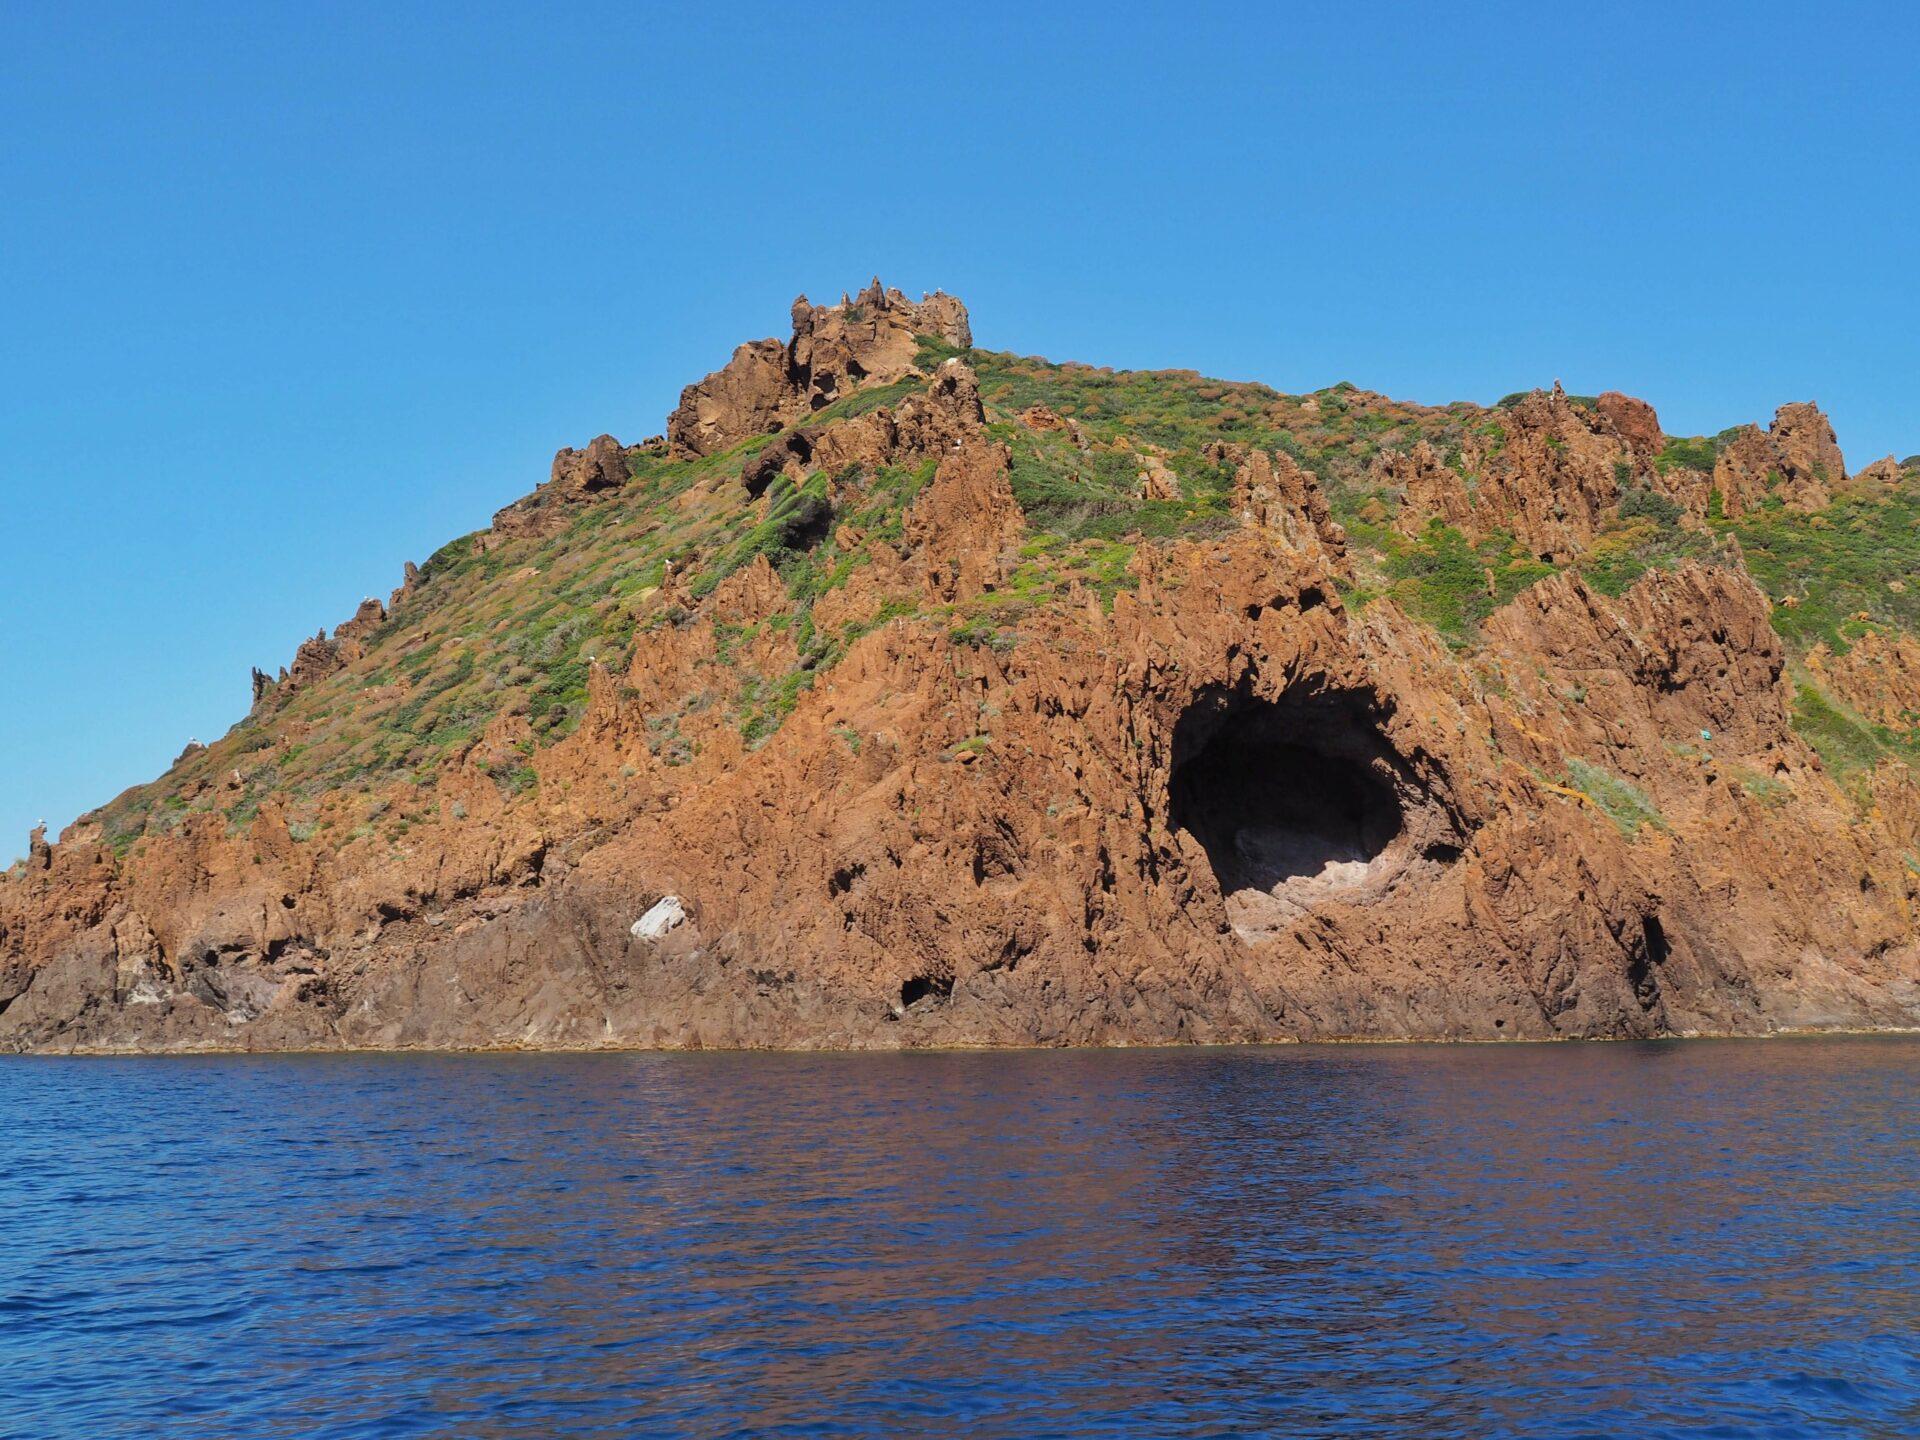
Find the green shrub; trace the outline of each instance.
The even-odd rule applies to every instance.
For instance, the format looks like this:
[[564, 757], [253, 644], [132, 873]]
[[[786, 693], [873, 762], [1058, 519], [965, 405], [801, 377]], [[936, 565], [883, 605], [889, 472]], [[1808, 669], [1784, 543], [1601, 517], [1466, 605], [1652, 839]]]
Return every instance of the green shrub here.
[[1668, 497], [1644, 487], [1637, 487], [1626, 490], [1618, 502], [1618, 513], [1623, 520], [1644, 517], [1666, 526], [1677, 526], [1685, 512], [1679, 504]]
[[1631, 838], [1644, 825], [1650, 825], [1657, 830], [1666, 830], [1667, 824], [1647, 795], [1631, 782], [1601, 767], [1577, 758], [1568, 758], [1566, 785], [1586, 794], [1623, 834]]
[[1714, 468], [1717, 452], [1715, 440], [1704, 437], [1670, 437], [1655, 458], [1655, 464], [1663, 474], [1678, 467], [1711, 473]]
[[1829, 769], [1843, 776], [1850, 772], [1874, 768], [1885, 755], [1887, 748], [1869, 727], [1846, 714], [1813, 685], [1802, 683], [1797, 686], [1792, 709], [1793, 728], [1816, 752]]

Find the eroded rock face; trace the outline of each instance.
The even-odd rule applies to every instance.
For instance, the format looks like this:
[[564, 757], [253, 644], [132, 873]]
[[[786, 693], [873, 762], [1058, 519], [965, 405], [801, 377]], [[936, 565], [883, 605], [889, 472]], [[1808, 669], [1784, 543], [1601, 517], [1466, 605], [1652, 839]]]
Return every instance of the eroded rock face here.
[[316, 683], [339, 669], [342, 664], [338, 645], [329, 640], [324, 629], [300, 645], [285, 680], [280, 684], [283, 690], [295, 689]]
[[1830, 421], [1814, 405], [1805, 403], [1781, 406], [1766, 433], [1751, 424], [1720, 444], [1712, 482], [1727, 516], [1739, 516], [1774, 496], [1790, 509], [1808, 511], [1824, 508], [1849, 479]]
[[939, 292], [915, 302], [875, 280], [869, 288], [837, 305], [815, 307], [803, 296], [793, 303], [793, 338], [784, 346], [772, 338], [740, 347], [726, 367], [687, 387], [668, 424], [667, 439], [673, 453], [686, 458], [713, 454], [750, 437], [779, 431], [866, 385], [893, 383], [910, 373], [923, 335], [963, 349], [973, 343], [965, 305]]
[[[805, 650], [790, 580], [761, 553], [706, 589], [664, 569], [671, 609], [632, 630], [631, 650], [587, 661], [584, 713], [567, 739], [536, 745], [542, 715], [504, 709], [450, 746], [417, 826], [324, 836], [267, 801], [244, 823], [239, 769], [204, 781], [218, 799], [118, 855], [97, 822], [79, 823], [0, 881], [0, 1047], [55, 1050], [422, 1046], [903, 1046], [1208, 1042], [1313, 1038], [1634, 1036], [1920, 1022], [1920, 886], [1902, 858], [1920, 845], [1920, 800], [1905, 773], [1875, 772], [1857, 805], [1793, 731], [1786, 652], [1734, 550], [1645, 576], [1613, 597], [1564, 570], [1496, 609], [1471, 651], [1456, 651], [1385, 598], [1349, 610], [1354, 564], [1314, 473], [1265, 447], [1221, 444], [1202, 458], [1232, 470], [1231, 513], [1207, 538], [1119, 546], [1128, 583], [1098, 591], [1034, 565], [1009, 449], [965, 361], [942, 362], [916, 391], [851, 419], [811, 421], [810, 398], [890, 372], [902, 300], [871, 291], [835, 320], [806, 307], [807, 385], [782, 368], [779, 438], [686, 491], [749, 532], [802, 483], [826, 513], [804, 538], [860, 562], [810, 601], [804, 624], [837, 648]], [[1545, 554], [1575, 543], [1628, 483], [1653, 484], [1651, 413], [1542, 393], [1475, 417], [1475, 444], [1445, 459], [1423, 444], [1383, 455], [1376, 475], [1404, 495], [1402, 519], [1512, 530]], [[1867, 718], [1895, 727], [1920, 719], [1920, 662], [1909, 645], [1864, 643], [1810, 663]], [[329, 682], [356, 644], [410, 644], [371, 600], [333, 634], [307, 641], [282, 687]], [[615, 495], [626, 452], [609, 439], [555, 462], [554, 495]], [[913, 488], [864, 538], [848, 520], [877, 469], [913, 465]], [[1803, 415], [1762, 436], [1772, 464], [1834, 465]], [[299, 742], [263, 718], [238, 765], [274, 766]], [[741, 724], [783, 677], [807, 673], [778, 728]], [[965, 314], [942, 308], [899, 325], [942, 324], [952, 344]], [[1099, 451], [1151, 473], [1149, 446]]]
[[570, 497], [585, 497], [601, 491], [616, 489], [625, 485], [631, 476], [627, 450], [611, 435], [604, 434], [592, 440], [585, 450], [563, 449], [556, 453], [548, 483], [557, 493]]
[[365, 643], [387, 620], [387, 608], [378, 598], [368, 597], [361, 602], [353, 617], [335, 628], [333, 638], [343, 660], [349, 663], [363, 653]]
[[1493, 531], [1509, 531], [1544, 561], [1564, 561], [1593, 539], [1628, 482], [1666, 492], [1671, 488], [1649, 460], [1644, 441], [1645, 426], [1658, 427], [1648, 406], [1643, 417], [1623, 395], [1610, 408], [1592, 408], [1573, 402], [1557, 383], [1552, 392], [1534, 391], [1496, 413], [1487, 435], [1476, 438], [1447, 464], [1422, 440], [1408, 452], [1384, 451], [1375, 464], [1376, 480], [1405, 494], [1396, 522], [1405, 533], [1418, 535], [1436, 518], [1477, 538]]
[[1245, 693], [1203, 692], [1176, 723], [1169, 787], [1169, 824], [1190, 834], [1203, 847], [1235, 935], [1249, 942], [1272, 937], [1328, 901], [1358, 903], [1384, 896], [1416, 863], [1457, 860], [1461, 840], [1447, 814], [1381, 732], [1380, 698], [1370, 691], [1321, 692], [1309, 678], [1273, 700], [1257, 700]]
[[1597, 409], [1637, 456], [1652, 457], [1663, 448], [1664, 436], [1656, 411], [1648, 402], [1615, 391], [1607, 391], [1597, 397]]
[[386, 606], [376, 598], [364, 598], [352, 618], [336, 627], [331, 639], [324, 629], [300, 645], [290, 668], [283, 667], [275, 678], [255, 666], [251, 672], [251, 709], [256, 712], [340, 671], [363, 653], [364, 643], [387, 619]]
[[1209, 459], [1234, 466], [1233, 505], [1243, 522], [1278, 530], [1293, 548], [1317, 544], [1337, 564], [1344, 555], [1346, 537], [1344, 529], [1334, 521], [1317, 478], [1284, 452], [1269, 453], [1255, 447], [1219, 443], [1204, 451]]
[[1834, 487], [1844, 485], [1847, 478], [1844, 460], [1830, 419], [1812, 403], [1796, 403], [1779, 407], [1769, 432], [1789, 479]]
[[[4, 891], [10, 1004], [0, 1034], [15, 1046], [1059, 1044], [1366, 1035], [1629, 1035], [1901, 1020], [1920, 1002], [1899, 811], [1861, 822], [1793, 734], [1765, 599], [1737, 571], [1703, 566], [1649, 576], [1615, 602], [1564, 576], [1542, 582], [1493, 619], [1483, 682], [1387, 604], [1346, 614], [1324, 557], [1255, 527], [1147, 560], [1136, 593], [1050, 613], [1008, 654], [956, 646], [939, 623], [899, 621], [868, 634], [763, 749], [749, 752], [725, 723], [687, 732], [699, 748], [674, 764], [649, 752], [647, 718], [715, 685], [713, 625], [748, 627], [785, 605], [784, 588], [762, 561], [716, 591], [711, 618], [651, 634], [624, 675], [597, 678], [588, 723], [539, 761], [554, 794], [591, 795], [626, 768], [645, 776], [634, 807], [579, 816], [612, 836], [569, 859], [564, 809], [504, 809], [491, 783], [467, 789], [460, 844], [386, 867], [292, 843], [273, 815], [242, 835], [196, 822], [124, 877], [98, 847], [68, 842]], [[956, 523], [1010, 536], [998, 457], [986, 442], [945, 462], [915, 521], [929, 537]], [[1567, 754], [1595, 756], [1654, 816], [1629, 834], [1567, 767]], [[630, 925], [662, 893], [680, 897], [701, 919], [635, 937]], [[950, 587], [979, 547], [951, 545], [925, 583]], [[755, 646], [792, 646], [789, 634], [756, 627]], [[1739, 775], [1764, 776], [1769, 799], [1744, 790]], [[506, 731], [481, 754], [513, 752]]]

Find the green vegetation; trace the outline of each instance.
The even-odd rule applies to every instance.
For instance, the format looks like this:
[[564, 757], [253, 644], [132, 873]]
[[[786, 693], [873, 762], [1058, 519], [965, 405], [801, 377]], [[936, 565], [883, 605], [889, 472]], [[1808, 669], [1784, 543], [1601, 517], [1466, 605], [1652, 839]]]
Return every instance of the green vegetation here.
[[1859, 718], [1810, 682], [1797, 683], [1792, 711], [1794, 729], [1819, 755], [1825, 765], [1844, 781], [1874, 768], [1887, 759], [1920, 765], [1920, 739]]
[[1381, 587], [1365, 595], [1388, 594], [1409, 614], [1431, 625], [1457, 647], [1472, 643], [1485, 619], [1523, 590], [1556, 571], [1533, 556], [1509, 534], [1495, 533], [1475, 544], [1459, 530], [1434, 519], [1416, 540], [1383, 525], [1357, 520], [1349, 526], [1351, 540], [1380, 554]]
[[1670, 569], [1687, 560], [1710, 558], [1714, 550], [1713, 537], [1695, 530], [1687, 530], [1649, 515], [1641, 514], [1604, 528], [1577, 563], [1583, 577], [1595, 591], [1616, 598], [1651, 569]]
[[1176, 456], [1186, 474], [1180, 500], [1143, 500], [1144, 478], [1150, 467], [1167, 464], [1164, 458], [1121, 448], [1080, 451], [1063, 432], [1035, 435], [1018, 426], [1001, 425], [995, 432], [1012, 447], [1011, 486], [1033, 528], [1068, 539], [1118, 539], [1132, 534], [1157, 539], [1222, 532], [1232, 526], [1227, 506], [1232, 470], [1207, 463], [1191, 450]]
[[1772, 621], [1782, 637], [1801, 650], [1823, 641], [1840, 654], [1872, 624], [1920, 633], [1920, 487], [1900, 487], [1881, 494], [1846, 495], [1822, 511], [1809, 514], [1785, 509], [1760, 509], [1716, 527], [1738, 536], [1751, 574], [1776, 602]]
[[1691, 469], [1710, 473], [1714, 468], [1717, 456], [1717, 447], [1714, 439], [1703, 437], [1670, 437], [1655, 459], [1655, 464], [1663, 474], [1677, 468]]
[[1588, 796], [1622, 834], [1632, 838], [1644, 825], [1665, 831], [1667, 824], [1646, 794], [1630, 781], [1602, 767], [1577, 758], [1568, 758], [1565, 785]]
[[1672, 499], [1644, 487], [1637, 486], [1625, 490], [1618, 503], [1618, 514], [1622, 520], [1645, 518], [1665, 526], [1678, 526], [1684, 513], [1682, 507]]

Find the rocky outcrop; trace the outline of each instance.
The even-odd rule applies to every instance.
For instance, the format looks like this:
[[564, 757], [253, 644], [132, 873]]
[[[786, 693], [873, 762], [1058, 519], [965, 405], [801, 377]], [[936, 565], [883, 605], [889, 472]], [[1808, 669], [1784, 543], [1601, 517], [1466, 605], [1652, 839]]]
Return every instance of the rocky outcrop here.
[[570, 499], [585, 498], [602, 491], [617, 489], [625, 485], [631, 477], [629, 451], [610, 435], [604, 434], [594, 439], [585, 450], [564, 448], [556, 453], [548, 484], [555, 494]]
[[1086, 445], [1085, 435], [1076, 423], [1059, 415], [1049, 407], [1042, 405], [1029, 406], [1019, 415], [1019, 422], [1035, 434], [1062, 432], [1078, 447], [1084, 449]]
[[1830, 419], [1812, 403], [1795, 403], [1780, 407], [1768, 432], [1780, 457], [1783, 471], [1790, 481], [1842, 488], [1847, 479], [1844, 460]]
[[1841, 452], [1829, 419], [1811, 403], [1783, 405], [1766, 433], [1749, 424], [1720, 440], [1712, 481], [1726, 516], [1736, 517], [1774, 497], [1791, 510], [1812, 511], [1824, 508], [1848, 481]]
[[1421, 440], [1408, 451], [1386, 450], [1375, 459], [1371, 477], [1376, 483], [1400, 491], [1404, 499], [1396, 518], [1397, 527], [1406, 534], [1419, 536], [1434, 520], [1462, 530], [1476, 530], [1480, 524], [1472, 492], [1468, 488], [1465, 474], [1445, 464], [1429, 442]]
[[906, 396], [896, 407], [878, 407], [863, 415], [822, 427], [804, 427], [781, 434], [745, 461], [740, 477], [749, 494], [758, 497], [781, 474], [797, 480], [819, 470], [833, 476], [853, 466], [870, 468], [915, 463], [953, 453], [984, 432], [985, 416], [976, 375], [965, 361], [952, 357], [939, 365], [925, 391]]
[[335, 628], [333, 639], [343, 663], [351, 663], [363, 655], [366, 644], [385, 623], [388, 617], [386, 606], [377, 598], [367, 597], [360, 603], [353, 617]]
[[299, 646], [291, 667], [283, 667], [275, 678], [255, 666], [251, 672], [251, 710], [257, 713], [265, 705], [285, 699], [304, 688], [317, 684], [357, 661], [365, 652], [366, 643], [387, 622], [387, 607], [378, 599], [370, 596], [361, 602], [352, 618], [338, 626], [330, 639], [324, 628]]
[[1576, 403], [1557, 383], [1552, 391], [1534, 391], [1502, 407], [1481, 432], [1469, 438], [1454, 460], [1444, 463], [1425, 441], [1406, 452], [1384, 451], [1374, 466], [1375, 482], [1401, 491], [1404, 499], [1395, 523], [1404, 532], [1418, 535], [1436, 518], [1477, 538], [1498, 531], [1511, 532], [1527, 549], [1546, 561], [1565, 562], [1592, 540], [1621, 496], [1624, 483], [1642, 484], [1663, 491], [1671, 489], [1646, 457], [1643, 432], [1649, 423], [1658, 431], [1649, 406], [1642, 417], [1624, 395], [1606, 409]]
[[1635, 455], [1650, 458], [1662, 449], [1665, 438], [1654, 407], [1644, 401], [1616, 391], [1607, 391], [1597, 397], [1596, 408]]
[[784, 346], [771, 338], [738, 348], [727, 366], [686, 389], [668, 424], [667, 439], [673, 455], [689, 458], [716, 453], [753, 436], [777, 432], [866, 385], [889, 384], [911, 373], [924, 336], [965, 350], [972, 342], [968, 315], [962, 302], [938, 292], [915, 302], [875, 280], [867, 290], [834, 306], [814, 307], [803, 295], [793, 303], [793, 336]]
[[624, 447], [612, 435], [604, 434], [592, 440], [585, 449], [563, 448], [556, 453], [547, 483], [532, 494], [494, 514], [492, 528], [500, 534], [524, 536], [551, 534], [566, 522], [569, 508], [603, 497], [624, 487], [632, 477], [632, 457], [646, 447]]
[[328, 638], [327, 632], [323, 629], [300, 645], [284, 680], [280, 682], [279, 688], [284, 693], [315, 684], [337, 671], [346, 663], [341, 656], [340, 647]]
[[1904, 474], [1902, 466], [1891, 454], [1863, 467], [1851, 477], [1850, 487], [1857, 490], [1898, 486], [1903, 482]]
[[798, 399], [804, 391], [804, 382], [793, 374], [789, 347], [772, 338], [747, 343], [736, 349], [727, 365], [683, 391], [680, 403], [668, 420], [668, 441], [673, 454], [683, 459], [716, 453], [752, 436], [780, 431], [799, 411]]
[[1294, 549], [1310, 541], [1322, 546], [1336, 563], [1344, 554], [1346, 533], [1335, 521], [1316, 477], [1286, 453], [1235, 444], [1221, 443], [1208, 447], [1202, 454], [1214, 463], [1233, 466], [1232, 508], [1243, 523], [1279, 530]]

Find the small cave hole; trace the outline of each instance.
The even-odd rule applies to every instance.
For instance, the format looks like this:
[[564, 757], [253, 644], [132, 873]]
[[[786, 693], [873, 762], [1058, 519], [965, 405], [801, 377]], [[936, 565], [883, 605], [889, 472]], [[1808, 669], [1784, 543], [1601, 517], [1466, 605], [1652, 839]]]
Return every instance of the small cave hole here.
[[1657, 967], [1665, 964], [1669, 954], [1669, 946], [1662, 923], [1657, 916], [1649, 915], [1643, 918], [1643, 952], [1650, 964]]
[[910, 1008], [917, 1002], [930, 996], [942, 1001], [950, 996], [953, 986], [952, 978], [924, 975], [917, 975], [903, 982], [900, 991], [900, 1000], [903, 1008]]
[[1669, 957], [1669, 945], [1662, 923], [1656, 916], [1648, 915], [1642, 918], [1642, 931], [1638, 944], [1631, 947], [1628, 959], [1627, 980], [1641, 1008], [1650, 1012], [1660, 1001], [1659, 971]]

